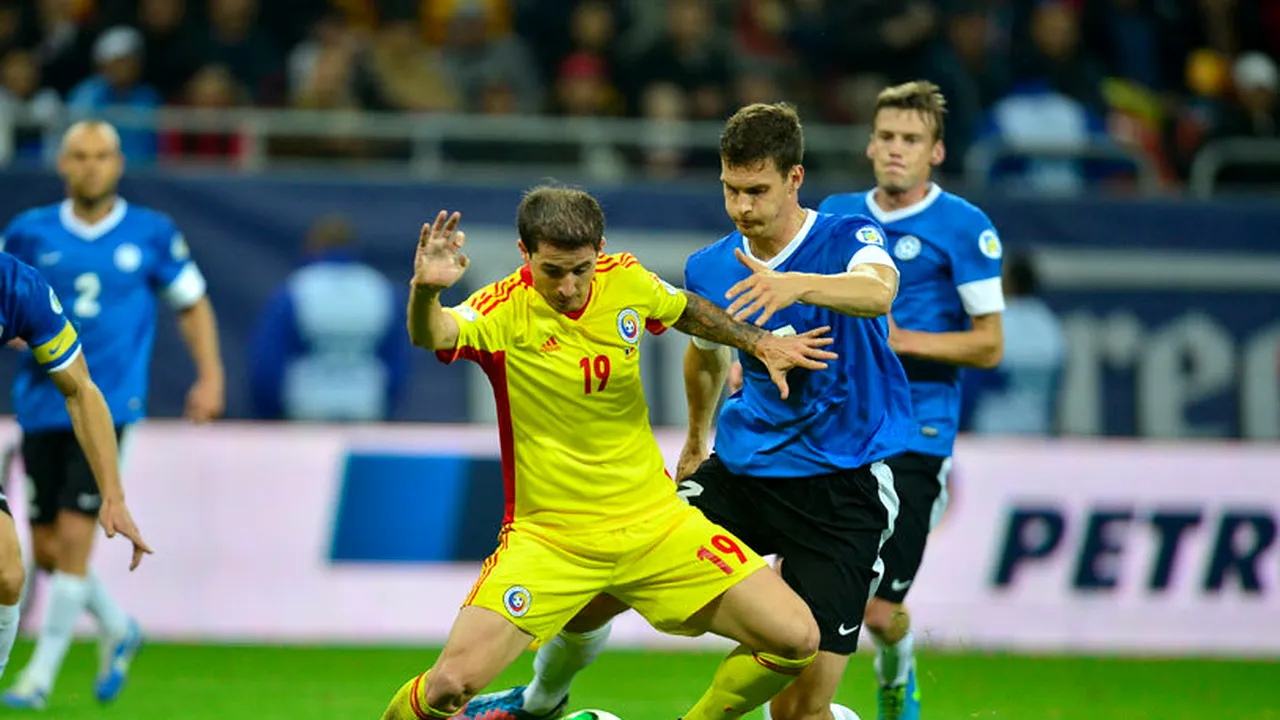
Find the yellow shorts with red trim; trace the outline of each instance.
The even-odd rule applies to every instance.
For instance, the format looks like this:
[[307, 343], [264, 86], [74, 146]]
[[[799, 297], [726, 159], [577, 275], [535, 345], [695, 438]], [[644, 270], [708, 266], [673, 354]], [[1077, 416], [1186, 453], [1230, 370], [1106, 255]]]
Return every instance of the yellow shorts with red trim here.
[[554, 529], [532, 523], [517, 522], [503, 531], [498, 549], [485, 561], [482, 571], [465, 604], [495, 611], [535, 638], [535, 646], [552, 638], [599, 593], [608, 593], [636, 610], [656, 629], [673, 634], [686, 634], [684, 624], [692, 615], [767, 563], [733, 535], [706, 519], [702, 513], [673, 496], [669, 510], [616, 531], [601, 532]]

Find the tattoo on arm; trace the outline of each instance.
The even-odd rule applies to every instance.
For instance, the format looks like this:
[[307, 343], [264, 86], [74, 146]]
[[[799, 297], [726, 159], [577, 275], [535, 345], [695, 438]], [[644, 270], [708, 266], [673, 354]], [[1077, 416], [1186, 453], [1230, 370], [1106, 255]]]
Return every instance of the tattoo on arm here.
[[768, 333], [756, 326], [736, 321], [722, 309], [699, 295], [684, 290], [688, 302], [683, 313], [673, 326], [679, 331], [753, 354], [757, 345]]

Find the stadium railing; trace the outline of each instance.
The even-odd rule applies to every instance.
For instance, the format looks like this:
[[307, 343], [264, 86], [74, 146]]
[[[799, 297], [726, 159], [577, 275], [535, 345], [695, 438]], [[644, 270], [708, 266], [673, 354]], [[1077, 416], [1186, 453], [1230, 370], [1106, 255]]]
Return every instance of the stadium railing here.
[[[1104, 139], [1032, 142], [1013, 142], [998, 138], [988, 138], [974, 143], [965, 155], [965, 185], [972, 191], [983, 191], [1000, 183], [997, 172], [1000, 163], [1016, 159], [1039, 160], [1084, 160], [1132, 167], [1135, 177], [1135, 189], [1141, 195], [1156, 195], [1163, 191], [1158, 167], [1150, 155], [1141, 148]], [[1023, 187], [1034, 193], [1042, 192], [1044, 188], [1028, 187], [1025, 181], [1018, 180], [1016, 187]], [[1087, 168], [1075, 171], [1083, 179], [1088, 173]], [[1068, 185], [1063, 192], [1069, 192], [1073, 189]]]
[[[214, 110], [167, 107], [156, 110], [109, 108], [92, 114], [123, 129], [150, 130], [158, 133], [235, 134], [241, 145], [232, 166], [245, 173], [281, 168], [314, 159], [335, 160], [334, 155], [316, 151], [310, 158], [305, 142], [356, 140], [381, 145], [372, 157], [357, 153], [336, 159], [356, 160], [367, 166], [382, 165], [424, 177], [439, 177], [463, 165], [473, 169], [488, 165], [508, 171], [524, 151], [535, 150], [561, 150], [534, 156], [527, 162], [542, 173], [567, 168], [597, 180], [624, 179], [630, 171], [628, 163], [610, 162], [607, 155], [630, 150], [633, 168], [635, 155], [648, 149], [679, 149], [716, 158], [721, 122], [665, 122], [634, 119], [420, 114], [333, 110], [239, 109]], [[806, 124], [806, 153], [832, 171], [857, 174], [867, 165], [861, 153], [870, 129], [863, 126]], [[64, 112], [52, 117], [0, 113], [0, 166], [14, 161], [14, 128], [36, 129], [56, 139], [69, 123], [86, 115]], [[482, 159], [458, 159], [457, 146], [469, 144], [483, 146]], [[277, 152], [272, 143], [281, 140], [303, 141], [303, 147], [286, 153]], [[52, 159], [51, 143], [45, 142], [45, 163]]]
[[1190, 169], [1188, 187], [1193, 196], [1201, 199], [1211, 197], [1217, 191], [1220, 178], [1224, 170], [1230, 168], [1271, 169], [1270, 185], [1280, 185], [1280, 139], [1246, 138], [1227, 138], [1209, 142], [1197, 152]]

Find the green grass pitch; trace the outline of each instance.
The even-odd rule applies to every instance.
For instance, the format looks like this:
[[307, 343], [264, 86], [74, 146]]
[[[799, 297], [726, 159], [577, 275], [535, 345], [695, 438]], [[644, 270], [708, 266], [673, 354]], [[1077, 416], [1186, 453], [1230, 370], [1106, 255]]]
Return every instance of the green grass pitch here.
[[[139, 720], [377, 720], [388, 699], [404, 680], [428, 666], [435, 651], [394, 648], [314, 648], [154, 644], [147, 646], [137, 660], [129, 686], [116, 705], [100, 709], [92, 699], [91, 682], [96, 660], [94, 645], [76, 644], [44, 717], [68, 720], [113, 718]], [[1280, 720], [1280, 662], [1103, 659], [964, 654], [927, 654], [918, 659], [926, 720]], [[673, 720], [699, 697], [720, 659], [717, 654], [617, 651], [606, 654], [580, 677], [572, 698], [572, 709], [602, 708], [626, 720]], [[875, 720], [875, 710], [869, 654], [855, 656], [839, 698], [867, 720]], [[532, 654], [527, 654], [493, 686], [502, 687], [527, 680]], [[23, 643], [15, 652], [5, 683], [9, 684], [30, 653], [30, 643]], [[0, 707], [0, 719], [27, 715]]]

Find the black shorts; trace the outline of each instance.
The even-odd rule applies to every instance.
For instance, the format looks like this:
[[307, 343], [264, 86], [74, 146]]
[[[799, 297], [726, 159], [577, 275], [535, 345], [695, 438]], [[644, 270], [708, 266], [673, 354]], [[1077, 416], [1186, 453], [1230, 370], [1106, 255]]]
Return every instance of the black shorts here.
[[847, 471], [805, 478], [758, 478], [733, 474], [715, 454], [680, 483], [680, 494], [714, 522], [727, 529], [761, 555], [782, 555], [782, 577], [810, 608], [821, 630], [821, 650], [842, 654], [854, 653], [866, 604], [877, 575], [877, 555], [889, 526], [892, 484], [888, 467], [881, 462]]
[[947, 503], [946, 477], [950, 467], [950, 458], [909, 452], [886, 461], [892, 470], [899, 503], [899, 510], [893, 533], [880, 551], [884, 567], [883, 579], [875, 593], [876, 597], [895, 603], [903, 602], [921, 564], [929, 533], [938, 520]]
[[[52, 430], [24, 433], [22, 439], [22, 455], [26, 474], [29, 480], [28, 517], [31, 525], [52, 525], [60, 511], [66, 510], [96, 517], [101, 503], [101, 496], [87, 460], [72, 430]], [[125, 427], [116, 427], [117, 440], [122, 441]]]

